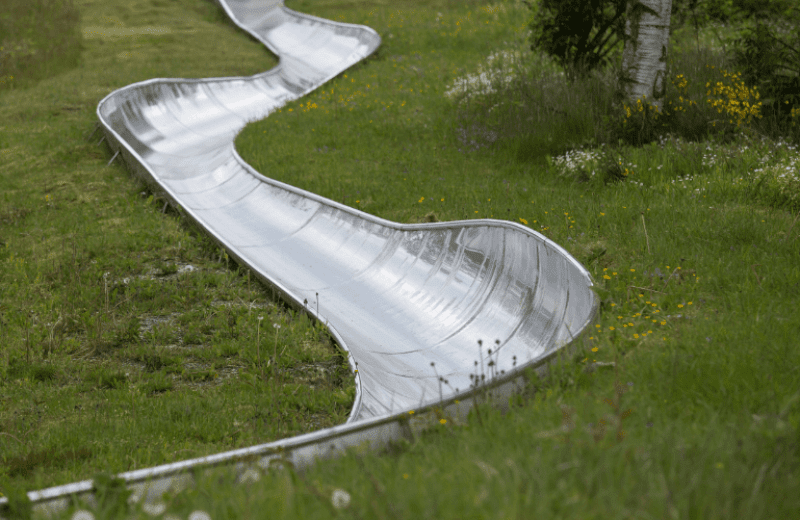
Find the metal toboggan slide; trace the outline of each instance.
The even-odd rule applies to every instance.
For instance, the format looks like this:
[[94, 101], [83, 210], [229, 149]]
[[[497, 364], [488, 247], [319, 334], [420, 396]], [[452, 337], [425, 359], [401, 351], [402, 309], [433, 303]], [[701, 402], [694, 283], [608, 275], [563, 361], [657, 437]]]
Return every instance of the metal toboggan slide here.
[[[266, 466], [279, 459], [301, 467], [364, 443], [376, 449], [425, 427], [440, 414], [464, 419], [476, 400], [489, 399], [501, 406], [522, 385], [522, 372], [531, 367], [540, 371], [567, 347], [576, 347], [599, 307], [588, 271], [558, 245], [521, 224], [488, 219], [407, 225], [384, 220], [267, 177], [247, 165], [234, 149], [234, 137], [249, 122], [262, 119], [290, 101], [300, 98], [371, 54], [380, 45], [380, 36], [368, 27], [330, 21], [288, 10], [280, 0], [217, 0], [235, 24], [268, 47], [281, 60], [277, 68], [251, 77], [196, 79], [151, 79], [113, 91], [98, 104], [97, 113], [107, 144], [132, 172], [209, 233], [233, 258], [279, 292], [287, 302], [325, 324], [340, 347], [346, 351], [356, 380], [355, 400], [348, 421], [343, 425], [262, 445], [120, 474], [140, 500], [155, 500], [168, 489], [192, 484], [189, 469], [231, 465], [241, 470]], [[94, 486], [89, 480], [28, 493], [36, 511], [57, 512], [67, 507], [70, 495], [90, 495]], [[475, 361], [488, 361], [490, 347], [494, 375], [475, 388]]]

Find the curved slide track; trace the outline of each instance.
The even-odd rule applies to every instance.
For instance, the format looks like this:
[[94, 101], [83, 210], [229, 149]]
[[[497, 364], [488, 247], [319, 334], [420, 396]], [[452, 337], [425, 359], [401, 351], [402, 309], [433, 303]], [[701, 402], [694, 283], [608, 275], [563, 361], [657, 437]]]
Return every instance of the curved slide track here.
[[[187, 484], [187, 469], [225, 465], [266, 467], [276, 456], [301, 467], [368, 441], [375, 449], [412, 434], [435, 418], [433, 410], [463, 419], [474, 401], [488, 396], [501, 405], [521, 384], [522, 372], [530, 366], [540, 371], [566, 347], [576, 345], [598, 310], [589, 273], [561, 247], [523, 225], [505, 221], [478, 220], [408, 225], [384, 220], [261, 175], [243, 161], [234, 148], [234, 136], [250, 121], [261, 120], [286, 103], [305, 95], [372, 53], [380, 45], [380, 36], [368, 27], [334, 22], [288, 10], [280, 0], [217, 0], [233, 21], [281, 58], [278, 67], [251, 77], [198, 79], [152, 79], [116, 90], [100, 101], [97, 112], [107, 143], [132, 171], [209, 233], [230, 255], [280, 292], [285, 300], [325, 324], [341, 348], [347, 351], [356, 382], [356, 397], [347, 424], [272, 443], [118, 475], [143, 499], [154, 499], [171, 486]], [[69, 495], [92, 493], [91, 480], [27, 493], [37, 510], [58, 511], [66, 507]], [[475, 361], [489, 362], [488, 348], [493, 348], [494, 374], [479, 388], [474, 388]]]

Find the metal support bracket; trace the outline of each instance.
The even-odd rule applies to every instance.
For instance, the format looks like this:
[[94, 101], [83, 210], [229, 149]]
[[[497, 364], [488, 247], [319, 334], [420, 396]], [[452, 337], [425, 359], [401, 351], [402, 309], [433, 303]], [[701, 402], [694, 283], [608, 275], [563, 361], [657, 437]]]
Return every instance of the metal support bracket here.
[[88, 142], [91, 138], [97, 131], [100, 127], [100, 123], [99, 122], [95, 123], [93, 130], [85, 137], [86, 142], [87, 140]]
[[106, 168], [108, 168], [114, 160], [115, 159], [117, 158], [117, 155], [119, 155], [119, 151], [118, 149], [115, 153], [114, 151], [114, 155], [108, 163], [107, 165], [106, 163]]
[[119, 151], [116, 151], [112, 157], [107, 164], [107, 167], [110, 166], [117, 157], [119, 155]]

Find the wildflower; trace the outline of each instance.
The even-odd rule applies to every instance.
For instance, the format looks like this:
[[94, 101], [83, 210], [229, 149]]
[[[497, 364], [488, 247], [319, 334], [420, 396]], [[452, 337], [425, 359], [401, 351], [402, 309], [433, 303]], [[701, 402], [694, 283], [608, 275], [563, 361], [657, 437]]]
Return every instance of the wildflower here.
[[519, 218], [520, 222], [524, 224], [524, 225], [528, 225], [528, 221], [527, 220], [523, 218]]
[[241, 476], [239, 479], [240, 483], [244, 483], [257, 482], [261, 480], [261, 475], [259, 471], [251, 468], [248, 468]]
[[345, 491], [341, 489], [337, 489], [333, 491], [331, 499], [332, 505], [337, 509], [343, 509], [348, 507], [351, 498], [349, 494]]
[[447, 422], [447, 420], [443, 418], [439, 420], [440, 424], [445, 425]]
[[164, 513], [166, 509], [166, 505], [162, 502], [144, 502], [142, 505], [142, 510], [146, 513], [151, 516], [158, 516]]
[[189, 515], [188, 520], [211, 520], [211, 516], [206, 512], [201, 510], [198, 510], [194, 511]]
[[71, 520], [94, 520], [95, 518], [91, 512], [87, 510], [79, 510], [72, 515]]

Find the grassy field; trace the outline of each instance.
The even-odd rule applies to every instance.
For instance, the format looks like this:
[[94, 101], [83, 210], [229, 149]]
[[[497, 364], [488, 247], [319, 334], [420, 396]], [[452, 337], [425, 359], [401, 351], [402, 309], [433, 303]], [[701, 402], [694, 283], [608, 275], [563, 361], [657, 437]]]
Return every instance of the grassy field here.
[[77, 65], [83, 49], [79, 20], [79, 11], [75, 9], [72, 0], [32, 0], [28, 1], [8, 0], [3, 3], [3, 11], [0, 15], [0, 89], [14, 88], [23, 88], [33, 85], [40, 79], [54, 76]]
[[[383, 454], [355, 454], [299, 474], [289, 471], [251, 474], [251, 485], [231, 486], [217, 475], [158, 504], [130, 507], [111, 488], [96, 517], [250, 518], [267, 509], [275, 518], [788, 518], [800, 508], [798, 428], [800, 424], [800, 315], [797, 127], [788, 126], [779, 140], [776, 122], [734, 109], [731, 100], [756, 102], [753, 90], [738, 84], [714, 35], [730, 28], [673, 34], [668, 105], [659, 118], [633, 105], [627, 113], [612, 110], [612, 77], [603, 75], [571, 87], [546, 59], [531, 56], [524, 43], [524, 7], [510, 2], [349, 2], [321, 0], [289, 2], [294, 10], [374, 27], [384, 40], [376, 54], [308, 96], [244, 130], [235, 144], [246, 161], [269, 176], [398, 223], [495, 217], [520, 222], [562, 244], [592, 272], [603, 304], [590, 348], [547, 380], [534, 381], [506, 415], [487, 409], [464, 426], [452, 423]], [[326, 335], [273, 302], [195, 231], [148, 196], [118, 165], [105, 169], [106, 150], [82, 139], [92, 128], [96, 103], [110, 90], [149, 77], [201, 77], [250, 74], [272, 67], [275, 58], [224, 21], [215, 5], [197, 0], [153, 2], [78, 3], [84, 37], [81, 65], [24, 89], [0, 91], [3, 209], [0, 213], [3, 403], [0, 413], [3, 490], [34, 489], [90, 477], [97, 470], [115, 472], [261, 442], [343, 421], [349, 408], [350, 378]], [[275, 340], [298, 360], [282, 357], [283, 397], [257, 376]], [[317, 385], [321, 391], [276, 412], [274, 408], [306, 381], [294, 373], [303, 367], [330, 367]], [[92, 27], [117, 27], [120, 36], [96, 38]], [[148, 27], [168, 27], [157, 37]]]
[[96, 4], [78, 1], [84, 48], [80, 65], [25, 87], [13, 83], [0, 92], [0, 345], [0, 492], [8, 495], [11, 489], [33, 490], [89, 478], [100, 470], [119, 472], [256, 444], [345, 422], [353, 402], [354, 386], [347, 364], [324, 331], [289, 311], [199, 233], [149, 194], [119, 165], [106, 166], [109, 154], [98, 133], [87, 140], [95, 125], [97, 103], [112, 90], [147, 78], [248, 75], [274, 67], [276, 59], [229, 23], [215, 4], [202, 1], [172, 2], [139, 1]]

